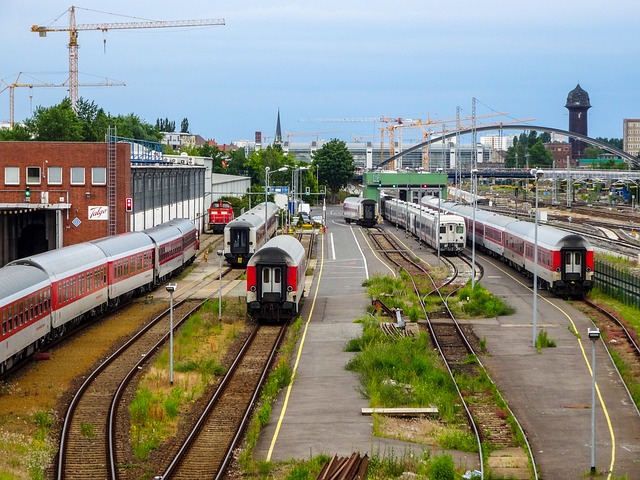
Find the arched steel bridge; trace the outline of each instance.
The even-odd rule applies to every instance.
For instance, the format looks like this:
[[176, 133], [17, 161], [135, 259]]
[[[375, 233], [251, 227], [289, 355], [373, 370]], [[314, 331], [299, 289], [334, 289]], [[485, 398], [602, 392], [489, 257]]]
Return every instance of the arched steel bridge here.
[[[601, 148], [604, 150], [619, 156], [629, 164], [635, 167], [640, 167], [640, 159], [622, 150], [600, 141], [581, 134], [551, 127], [531, 125], [497, 125], [480, 126], [475, 128], [476, 132], [503, 130], [527, 130], [542, 131], [550, 133], [554, 133], [570, 137]], [[409, 153], [436, 141], [443, 141], [455, 136], [460, 135], [468, 134], [473, 132], [474, 128], [467, 128], [454, 131], [415, 145], [397, 154], [390, 157], [379, 164], [380, 168], [395, 160]]]

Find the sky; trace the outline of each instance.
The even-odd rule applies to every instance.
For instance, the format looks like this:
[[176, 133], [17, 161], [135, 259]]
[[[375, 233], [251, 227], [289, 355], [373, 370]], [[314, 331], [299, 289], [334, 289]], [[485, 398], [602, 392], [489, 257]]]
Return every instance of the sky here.
[[[588, 113], [588, 134], [592, 137], [622, 138], [623, 118], [640, 118], [639, 2], [624, 0], [597, 2], [558, 0], [517, 1], [497, 0], [406, 0], [399, 2], [371, 0], [230, 1], [190, 0], [163, 2], [156, 0], [77, 0], [76, 25], [126, 22], [224, 19], [224, 25], [177, 28], [135, 28], [109, 31], [81, 30], [78, 34], [79, 97], [92, 101], [112, 115], [134, 114], [152, 125], [159, 118], [175, 121], [177, 129], [186, 117], [191, 132], [221, 144], [253, 139], [257, 130], [272, 141], [279, 110], [283, 134], [293, 142], [336, 138], [349, 142], [357, 139], [379, 141], [381, 128], [393, 124], [374, 120], [384, 118], [412, 119], [437, 132], [450, 127], [459, 107], [461, 117], [471, 119], [475, 97], [477, 125], [527, 119], [529, 124], [568, 129], [567, 95], [578, 83], [589, 94], [592, 107]], [[9, 120], [9, 84], [25, 83], [61, 85], [68, 80], [68, 32], [49, 32], [45, 39], [30, 31], [32, 25], [68, 28], [70, 2], [55, 0], [0, 0], [0, 100], [0, 122]], [[36, 107], [57, 105], [69, 93], [62, 87], [14, 88], [16, 122], [31, 117]], [[421, 128], [402, 129], [404, 143], [421, 138]], [[123, 82], [126, 86], [83, 86], [81, 84]]]

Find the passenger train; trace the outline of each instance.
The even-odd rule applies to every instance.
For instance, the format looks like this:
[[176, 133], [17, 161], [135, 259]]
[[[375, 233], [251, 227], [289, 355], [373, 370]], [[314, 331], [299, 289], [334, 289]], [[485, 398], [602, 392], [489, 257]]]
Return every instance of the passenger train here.
[[[468, 239], [474, 242], [479, 248], [500, 259], [515, 269], [533, 278], [534, 271], [535, 223], [516, 219], [476, 208], [474, 218], [474, 207], [447, 202], [439, 203], [436, 197], [424, 197], [421, 202], [429, 208], [462, 216], [466, 222]], [[593, 288], [594, 262], [594, 250], [589, 241], [577, 234], [564, 231], [549, 225], [538, 225], [537, 243], [538, 247], [536, 275], [540, 286], [561, 297], [583, 297]], [[473, 226], [475, 222], [475, 236]]]
[[465, 249], [466, 231], [464, 219], [458, 215], [446, 214], [438, 215], [431, 210], [414, 203], [407, 202], [394, 198], [383, 198], [383, 217], [389, 222], [405, 229], [426, 244], [446, 254], [457, 254]]
[[264, 320], [282, 322], [298, 317], [300, 309], [300, 301], [303, 296], [307, 263], [307, 256], [303, 245], [295, 238], [289, 235], [278, 235], [267, 242], [249, 260], [246, 273], [247, 283], [247, 318], [254, 320]]
[[232, 204], [227, 201], [213, 201], [208, 210], [208, 221], [209, 229], [214, 233], [223, 233], [225, 226], [234, 219], [234, 214]]
[[375, 200], [358, 197], [348, 197], [344, 200], [343, 207], [343, 215], [346, 223], [350, 223], [352, 222], [362, 226], [369, 227], [375, 226], [378, 220], [379, 211], [377, 202]]
[[224, 229], [224, 256], [227, 262], [233, 266], [246, 266], [248, 261], [255, 252], [269, 239], [276, 235], [279, 208], [276, 204], [269, 202], [265, 203], [263, 202], [233, 220], [226, 225]]
[[165, 279], [180, 271], [194, 260], [199, 245], [196, 227], [188, 219], [177, 219], [140, 232], [131, 232], [65, 247], [13, 261], [0, 269], [0, 373], [4, 373], [18, 361], [31, 355], [50, 341], [63, 335], [68, 328], [105, 311], [136, 294], [151, 290]]

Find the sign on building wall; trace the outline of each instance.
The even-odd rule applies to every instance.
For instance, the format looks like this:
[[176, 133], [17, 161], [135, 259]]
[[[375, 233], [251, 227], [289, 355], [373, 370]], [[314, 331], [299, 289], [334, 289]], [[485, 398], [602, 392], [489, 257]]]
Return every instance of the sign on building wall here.
[[108, 206], [88, 206], [88, 220], [108, 220]]

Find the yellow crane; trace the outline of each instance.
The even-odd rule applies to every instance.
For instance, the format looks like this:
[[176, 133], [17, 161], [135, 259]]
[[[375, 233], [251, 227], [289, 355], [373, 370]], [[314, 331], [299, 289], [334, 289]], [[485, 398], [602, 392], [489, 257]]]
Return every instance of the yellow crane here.
[[319, 135], [323, 134], [340, 133], [340, 131], [322, 131], [320, 132], [296, 132], [292, 133], [288, 132], [285, 133], [287, 143], [291, 144], [290, 143], [292, 137], [305, 136], [316, 136], [316, 141], [319, 141]]
[[[10, 128], [13, 128], [14, 124], [15, 98], [14, 92], [15, 88], [24, 87], [31, 89], [35, 87], [68, 87], [67, 83], [57, 84], [49, 83], [19, 82], [21, 76], [24, 72], [19, 72], [14, 83], [8, 84], [3, 80], [2, 81], [6, 86], [0, 90], [1, 93], [8, 89], [9, 91], [9, 112], [10, 116], [9, 118]], [[125, 86], [126, 83], [107, 79], [102, 83], [81, 83], [80, 86]]]
[[78, 32], [94, 30], [105, 32], [109, 30], [124, 29], [151, 28], [184, 27], [201, 26], [224, 25], [224, 19], [179, 20], [175, 21], [153, 21], [87, 24], [76, 24], [75, 11], [75, 6], [69, 8], [69, 27], [51, 27], [36, 25], [31, 26], [31, 31], [39, 33], [40, 37], [46, 37], [47, 32], [69, 32], [69, 77], [67, 82], [69, 87], [69, 96], [72, 107], [76, 112], [78, 97]]

